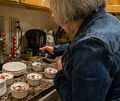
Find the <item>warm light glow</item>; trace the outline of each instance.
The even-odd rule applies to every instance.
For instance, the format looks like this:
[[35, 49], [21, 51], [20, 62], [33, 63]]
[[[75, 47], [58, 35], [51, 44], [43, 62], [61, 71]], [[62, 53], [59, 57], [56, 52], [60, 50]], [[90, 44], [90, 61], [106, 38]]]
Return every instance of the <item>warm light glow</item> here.
[[48, 0], [42, 0], [42, 4], [47, 3], [48, 3]]

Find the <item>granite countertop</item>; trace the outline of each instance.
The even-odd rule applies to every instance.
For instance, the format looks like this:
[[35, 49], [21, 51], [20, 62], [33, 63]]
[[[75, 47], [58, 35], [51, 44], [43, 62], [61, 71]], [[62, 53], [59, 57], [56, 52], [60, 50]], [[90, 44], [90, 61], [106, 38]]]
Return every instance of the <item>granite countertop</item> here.
[[[40, 85], [34, 87], [30, 86], [29, 92], [27, 97], [23, 99], [18, 100], [18, 99], [13, 98], [11, 94], [10, 86], [7, 86], [8, 91], [7, 92], [4, 96], [0, 97], [0, 101], [36, 101], [38, 97], [39, 99], [41, 96], [41, 98], [52, 90], [54, 89], [53, 84], [53, 79], [47, 79], [44, 75], [44, 71], [40, 72], [36, 72], [39, 73], [43, 74], [43, 77], [41, 81]], [[25, 74], [18, 77], [14, 77], [14, 82], [12, 83], [19, 82], [17, 81], [22, 82], [27, 82], [26, 77], [28, 73], [35, 72], [31, 69], [32, 67], [31, 63], [32, 63], [31, 61], [19, 60], [22, 62], [26, 64], [27, 66], [27, 70]], [[44, 63], [44, 68], [49, 67], [55, 67], [55, 63]]]

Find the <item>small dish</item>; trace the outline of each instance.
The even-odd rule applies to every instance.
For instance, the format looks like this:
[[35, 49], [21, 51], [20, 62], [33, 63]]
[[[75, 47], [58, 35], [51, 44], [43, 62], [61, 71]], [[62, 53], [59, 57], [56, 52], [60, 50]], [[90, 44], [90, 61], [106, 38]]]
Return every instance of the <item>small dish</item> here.
[[33, 62], [32, 65], [32, 69], [35, 71], [43, 71], [44, 67], [43, 67], [41, 62]]
[[32, 86], [36, 86], [40, 84], [42, 78], [42, 74], [36, 73], [29, 73], [27, 76], [27, 80], [30, 85]]
[[6, 77], [6, 81], [7, 85], [9, 85], [13, 83], [14, 74], [9, 72], [5, 72], [7, 73], [1, 73]]
[[29, 85], [27, 83], [23, 82], [17, 82], [11, 85], [12, 96], [17, 99], [21, 99], [26, 97], [28, 95]]
[[49, 67], [49, 68], [44, 69], [45, 75], [47, 78], [54, 78], [58, 71], [57, 69]]
[[7, 92], [6, 81], [6, 77], [2, 74], [0, 74], [0, 96], [2, 96]]

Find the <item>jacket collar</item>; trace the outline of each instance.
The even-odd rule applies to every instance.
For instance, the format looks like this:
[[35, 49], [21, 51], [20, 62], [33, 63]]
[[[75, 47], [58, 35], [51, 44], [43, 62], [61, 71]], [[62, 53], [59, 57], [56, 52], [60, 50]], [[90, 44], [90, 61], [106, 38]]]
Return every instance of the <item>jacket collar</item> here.
[[84, 20], [83, 22], [79, 28], [79, 29], [74, 38], [81, 33], [84, 33], [93, 21], [102, 16], [106, 13], [105, 8], [102, 4], [97, 11], [94, 11], [90, 14], [92, 15], [87, 16]]

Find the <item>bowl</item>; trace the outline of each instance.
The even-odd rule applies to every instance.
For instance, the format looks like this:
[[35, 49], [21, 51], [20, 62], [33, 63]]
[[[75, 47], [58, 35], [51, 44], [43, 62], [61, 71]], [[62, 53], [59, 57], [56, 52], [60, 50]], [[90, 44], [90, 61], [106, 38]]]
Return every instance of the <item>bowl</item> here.
[[43, 71], [44, 67], [43, 67], [41, 62], [33, 62], [32, 65], [32, 69], [35, 71]]
[[35, 73], [29, 73], [27, 76], [27, 80], [30, 85], [32, 86], [36, 86], [40, 84], [41, 83], [42, 75], [43, 74]]
[[45, 75], [45, 77], [50, 78], [55, 78], [56, 73], [57, 75], [58, 70], [54, 68], [48, 67], [50, 68], [46, 68], [44, 69]]
[[7, 92], [6, 81], [6, 77], [2, 74], [0, 74], [0, 96], [2, 96]]
[[7, 85], [11, 85], [13, 82], [14, 74], [9, 72], [4, 72], [6, 73], [2, 73], [6, 78], [6, 83]]
[[28, 95], [29, 85], [27, 83], [23, 82], [17, 82], [11, 85], [11, 92], [13, 97], [17, 99], [21, 99], [26, 97]]

